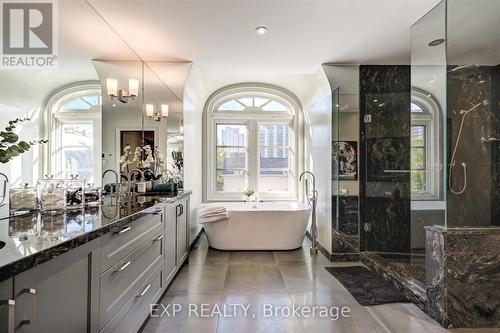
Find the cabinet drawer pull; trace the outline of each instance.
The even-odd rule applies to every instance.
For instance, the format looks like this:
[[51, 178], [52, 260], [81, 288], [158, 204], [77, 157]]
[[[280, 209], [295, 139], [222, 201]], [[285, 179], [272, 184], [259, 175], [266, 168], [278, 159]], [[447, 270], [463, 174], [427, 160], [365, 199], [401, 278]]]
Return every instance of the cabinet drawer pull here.
[[156, 211], [151, 214], [155, 215], [160, 215], [164, 212], [161, 210], [157, 211]]
[[160, 235], [160, 236], [153, 240], [154, 241], [159, 241], [164, 238], [164, 235]]
[[129, 226], [123, 229], [116, 233], [119, 234], [123, 234], [131, 230], [132, 228]]
[[150, 289], [151, 285], [152, 284], [147, 284], [149, 285], [146, 285], [142, 292], [138, 295], [136, 296], [140, 297], [143, 297], [147, 292]]
[[131, 265], [131, 261], [128, 261], [115, 271], [118, 272], [120, 272], [124, 270], [129, 266]]
[[14, 312], [15, 308], [15, 300], [7, 299], [9, 300], [0, 300], [0, 307], [6, 306], [8, 311], [2, 312], [3, 316], [0, 316], [0, 323], [2, 323], [0, 327], [0, 331], [3, 332], [10, 333], [14, 333], [15, 327], [15, 316]]

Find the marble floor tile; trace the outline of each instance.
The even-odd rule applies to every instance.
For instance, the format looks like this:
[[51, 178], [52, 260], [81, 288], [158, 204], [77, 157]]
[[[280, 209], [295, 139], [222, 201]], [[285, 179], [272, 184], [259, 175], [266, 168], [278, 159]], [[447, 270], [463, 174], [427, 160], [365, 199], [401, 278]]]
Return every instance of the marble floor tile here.
[[[294, 304], [310, 308], [314, 308], [319, 309], [308, 317], [301, 318], [301, 324], [303, 325], [305, 332], [331, 332], [364, 333], [368, 332], [379, 333], [387, 333], [388, 331], [362, 306], [346, 297], [343, 292], [309, 292], [305, 293], [289, 293]], [[326, 313], [321, 311], [321, 307], [328, 309]]]
[[278, 266], [284, 281], [286, 289], [290, 292], [299, 291], [332, 291], [342, 289], [344, 289], [340, 283], [320, 265], [298, 264], [280, 264]]
[[276, 262], [272, 252], [268, 251], [229, 251], [229, 259], [228, 264], [233, 265], [238, 264], [251, 265], [272, 264], [273, 266]]
[[236, 293], [257, 291], [262, 292], [285, 292], [286, 288], [277, 265], [228, 265], [227, 273], [224, 286], [224, 293]]
[[232, 312], [235, 316], [224, 317], [219, 319], [217, 333], [245, 332], [252, 333], [303, 333], [304, 331], [299, 319], [289, 315], [282, 315], [282, 308], [292, 308], [293, 305], [288, 293], [246, 293], [242, 294], [224, 294], [222, 304], [241, 304], [249, 308], [245, 311], [240, 307], [235, 311]]
[[306, 264], [304, 263], [323, 265], [328, 266], [332, 264], [322, 253], [314, 254], [310, 254], [310, 248], [305, 247], [296, 250], [288, 251], [274, 251], [273, 254], [275, 258], [275, 261], [279, 264], [295, 263], [299, 263]]
[[442, 327], [436, 322], [429, 317], [413, 304], [409, 303], [394, 303], [392, 304], [388, 304], [365, 307], [370, 313], [382, 323], [389, 331], [394, 332], [417, 333], [423, 332], [430, 333], [443, 333], [448, 331]]
[[[293, 251], [258, 252], [242, 251], [227, 252], [210, 249], [204, 235], [191, 253], [189, 259], [177, 276], [161, 302], [166, 306], [170, 304], [179, 304], [183, 309], [174, 317], [150, 318], [142, 331], [148, 333], [179, 332], [197, 333], [258, 332], [313, 333], [317, 332], [362, 333], [368, 332], [425, 333], [447, 332], [413, 304], [390, 304], [368, 307], [361, 306], [337, 280], [325, 270], [325, 266], [339, 266], [362, 265], [358, 262], [330, 262], [321, 254], [310, 256], [308, 247]], [[225, 314], [206, 318], [189, 313], [189, 303], [201, 310], [201, 304], [207, 304], [210, 310], [217, 306], [222, 310], [226, 310]], [[287, 315], [285, 308], [293, 309], [294, 306], [316, 308], [314, 316], [298, 317]], [[452, 330], [457, 333], [500, 333], [498, 329], [486, 330]], [[334, 309], [325, 319], [318, 311], [321, 306]], [[250, 305], [247, 317], [241, 307], [234, 313], [234, 304]], [[348, 307], [350, 311], [348, 316], [342, 317], [340, 313], [342, 307]], [[273, 316], [267, 317], [269, 310], [273, 310]], [[305, 245], [311, 242], [304, 240]]]
[[220, 251], [209, 248], [197, 248], [190, 253], [189, 260], [189, 265], [219, 265], [223, 264], [224, 265], [228, 263], [229, 257], [229, 252], [224, 251]]
[[[161, 303], [167, 308], [169, 304], [168, 312], [170, 315], [165, 314], [161, 305], [156, 313], [157, 317], [151, 317], [142, 332], [145, 333], [166, 333], [170, 332], [181, 333], [192, 333], [196, 332], [211, 333], [215, 333], [217, 329], [218, 316], [208, 317], [204, 317], [201, 308], [204, 303], [209, 305], [208, 310], [211, 312], [215, 306], [219, 305], [222, 299], [222, 294], [189, 294], [167, 295], [162, 299]], [[173, 308], [174, 304], [178, 307], [179, 311], [173, 315]]]
[[222, 293], [227, 270], [227, 265], [213, 265], [209, 266], [205, 265], [184, 265], [184, 266], [175, 278], [168, 290], [167, 293], [218, 293]]
[[453, 333], [500, 333], [500, 328], [463, 328], [459, 329], [450, 329], [449, 331]]

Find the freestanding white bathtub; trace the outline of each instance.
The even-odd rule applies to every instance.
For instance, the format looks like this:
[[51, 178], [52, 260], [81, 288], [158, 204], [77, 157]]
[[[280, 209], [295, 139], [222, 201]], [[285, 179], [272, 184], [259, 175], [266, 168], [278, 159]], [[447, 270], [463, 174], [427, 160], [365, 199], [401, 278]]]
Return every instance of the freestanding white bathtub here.
[[312, 208], [301, 203], [285, 202], [259, 202], [255, 203], [239, 202], [222, 202], [209, 204], [216, 206], [224, 206], [228, 211], [229, 219], [224, 221], [208, 223], [203, 224], [209, 244], [212, 248], [220, 250], [288, 250], [301, 248]]

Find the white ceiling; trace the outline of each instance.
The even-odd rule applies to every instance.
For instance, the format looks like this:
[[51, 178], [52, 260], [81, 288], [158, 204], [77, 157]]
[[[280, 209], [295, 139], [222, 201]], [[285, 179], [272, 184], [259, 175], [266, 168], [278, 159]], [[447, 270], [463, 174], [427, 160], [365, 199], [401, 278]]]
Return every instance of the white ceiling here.
[[[59, 0], [59, 67], [50, 71], [0, 71], [1, 104], [5, 107], [25, 109], [39, 105], [55, 89], [72, 82], [98, 79], [91, 59], [108, 60], [138, 60], [128, 44], [146, 61], [191, 61], [201, 69], [207, 79], [209, 92], [227, 84], [249, 81], [258, 81], [279, 84], [292, 90], [299, 96], [305, 92], [305, 76], [312, 75], [326, 62], [346, 63], [385, 64], [410, 63], [410, 26], [434, 6], [439, 0], [200, 0], [88, 0], [111, 25], [111, 29], [84, 0]], [[154, 63], [150, 63], [157, 73], [171, 88], [175, 95], [180, 96], [186, 72], [182, 69], [173, 76], [172, 71], [163, 69]], [[253, 30], [259, 25], [264, 25], [270, 28], [268, 35], [258, 37]], [[114, 32], [118, 32], [127, 42], [122, 41]]]
[[[272, 73], [313, 73], [324, 62], [376, 64], [389, 64], [410, 63], [410, 26], [432, 8], [440, 0], [288, 0], [284, 1], [270, 0], [146, 0], [89, 0], [95, 7], [145, 60], [187, 60], [211, 70]], [[267, 26], [270, 30], [266, 36], [257, 36], [253, 30], [260, 25]]]

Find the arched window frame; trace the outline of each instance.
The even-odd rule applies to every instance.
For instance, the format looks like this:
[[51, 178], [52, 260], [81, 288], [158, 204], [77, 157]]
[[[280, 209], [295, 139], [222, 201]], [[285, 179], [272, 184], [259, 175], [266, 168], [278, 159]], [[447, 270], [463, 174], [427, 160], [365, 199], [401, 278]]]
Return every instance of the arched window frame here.
[[[218, 90], [210, 96], [205, 105], [204, 114], [204, 132], [205, 146], [203, 150], [204, 179], [203, 186], [203, 197], [205, 201], [239, 201], [243, 199], [242, 192], [222, 192], [216, 190], [216, 124], [245, 124], [247, 128], [247, 138], [249, 138], [247, 147], [248, 155], [247, 161], [248, 181], [248, 186], [256, 190], [258, 199], [267, 201], [290, 200], [298, 200], [298, 176], [303, 167], [301, 163], [303, 130], [301, 105], [293, 94], [282, 88], [272, 85], [256, 83], [248, 83], [229, 86]], [[259, 124], [287, 124], [289, 133], [289, 187], [287, 192], [258, 192], [259, 164]], [[285, 105], [289, 111], [265, 111], [251, 107], [241, 111], [218, 111], [218, 107], [232, 99], [237, 99], [251, 96], [269, 98]]]
[[411, 103], [416, 105], [424, 112], [411, 112], [411, 126], [424, 126], [425, 130], [425, 162], [426, 188], [422, 191], [418, 191], [412, 190], [412, 200], [439, 200], [442, 192], [442, 166], [443, 162], [441, 158], [442, 137], [440, 136], [442, 126], [441, 111], [439, 104], [433, 95], [426, 91], [418, 88], [413, 87], [411, 95]]
[[78, 110], [63, 110], [64, 106], [74, 100], [84, 97], [97, 95], [102, 97], [102, 89], [99, 81], [85, 81], [71, 84], [63, 87], [52, 94], [48, 99], [45, 109], [43, 132], [45, 137], [49, 138], [49, 144], [44, 147], [43, 155], [43, 168], [42, 175], [49, 174], [59, 178], [64, 171], [62, 163], [61, 147], [62, 145], [62, 127], [64, 123], [75, 122], [79, 122], [92, 123], [94, 135], [93, 154], [94, 161], [93, 165], [94, 183], [99, 186], [101, 185], [101, 173], [102, 138], [101, 134], [102, 130], [101, 105], [93, 108]]

